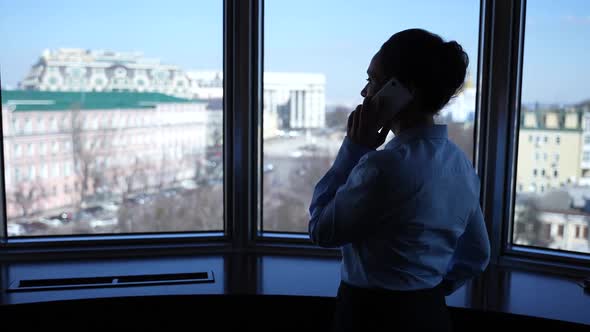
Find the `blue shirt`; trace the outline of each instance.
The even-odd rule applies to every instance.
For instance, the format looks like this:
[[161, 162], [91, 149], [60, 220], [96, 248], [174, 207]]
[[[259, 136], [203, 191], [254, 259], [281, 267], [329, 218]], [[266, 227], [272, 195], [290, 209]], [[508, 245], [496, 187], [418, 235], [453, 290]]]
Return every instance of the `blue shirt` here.
[[489, 262], [490, 246], [479, 202], [480, 184], [472, 164], [465, 155], [448, 137], [445, 124], [407, 129], [392, 139], [383, 150], [376, 151], [353, 143], [349, 138], [345, 138], [333, 165], [316, 186], [310, 208], [309, 234], [313, 242], [323, 247], [342, 247], [341, 280], [357, 287], [397, 290], [411, 290], [432, 288], [439, 285], [445, 289], [447, 295], [484, 270]]

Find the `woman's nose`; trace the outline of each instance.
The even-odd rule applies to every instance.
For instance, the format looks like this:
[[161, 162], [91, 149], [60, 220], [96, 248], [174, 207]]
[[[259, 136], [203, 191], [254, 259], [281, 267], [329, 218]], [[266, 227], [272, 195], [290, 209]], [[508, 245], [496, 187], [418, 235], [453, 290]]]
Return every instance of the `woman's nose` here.
[[362, 89], [361, 93], [360, 93], [363, 98], [366, 98], [367, 94], [367, 88], [366, 86]]

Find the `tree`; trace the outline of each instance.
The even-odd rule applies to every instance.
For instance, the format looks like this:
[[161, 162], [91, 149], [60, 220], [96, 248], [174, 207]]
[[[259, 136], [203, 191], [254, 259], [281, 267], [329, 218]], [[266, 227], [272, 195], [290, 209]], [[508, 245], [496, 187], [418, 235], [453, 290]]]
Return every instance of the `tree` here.
[[48, 193], [46, 191], [44, 186], [39, 181], [27, 182], [20, 181], [17, 185], [7, 196], [7, 202], [20, 209], [20, 217], [30, 217], [38, 208], [38, 204], [48, 197]]
[[552, 240], [547, 235], [547, 224], [543, 223], [539, 218], [540, 212], [538, 199], [534, 197], [529, 197], [520, 200], [516, 207], [514, 223], [514, 230], [513, 239], [516, 244], [520, 244], [541, 247], [548, 247]]

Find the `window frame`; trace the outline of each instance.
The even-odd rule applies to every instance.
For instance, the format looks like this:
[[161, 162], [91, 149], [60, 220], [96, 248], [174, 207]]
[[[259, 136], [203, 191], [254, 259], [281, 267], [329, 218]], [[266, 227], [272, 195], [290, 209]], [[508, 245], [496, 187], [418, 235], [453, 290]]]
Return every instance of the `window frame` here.
[[[527, 0], [519, 0], [512, 2], [504, 2], [496, 0], [482, 0], [482, 5], [492, 12], [488, 18], [493, 24], [502, 23], [506, 25], [498, 38], [494, 40], [496, 45], [487, 52], [496, 54], [496, 48], [500, 47], [504, 56], [497, 57], [485, 55], [492, 64], [487, 70], [495, 70], [504, 78], [496, 80], [483, 79], [482, 84], [487, 87], [488, 98], [492, 101], [504, 100], [504, 107], [487, 107], [488, 116], [488, 133], [486, 139], [499, 146], [498, 153], [494, 156], [489, 155], [482, 161], [488, 168], [491, 164], [502, 165], [508, 170], [504, 176], [498, 171], [485, 174], [482, 180], [483, 185], [482, 192], [484, 199], [484, 212], [492, 245], [492, 263], [501, 266], [522, 268], [554, 273], [560, 273], [579, 276], [590, 273], [589, 263], [590, 254], [555, 250], [548, 248], [539, 248], [517, 245], [512, 243], [514, 207], [516, 195], [517, 161], [521, 107], [522, 72], [523, 68], [526, 13]], [[495, 297], [490, 293], [491, 288], [487, 287], [488, 296]], [[504, 136], [508, 138], [504, 144], [500, 144]], [[560, 137], [556, 136], [556, 144], [560, 144]], [[496, 202], [492, 202], [492, 197], [500, 198]], [[490, 128], [495, 123], [497, 128]], [[486, 41], [491, 44], [492, 40]], [[493, 76], [491, 72], [486, 73]]]

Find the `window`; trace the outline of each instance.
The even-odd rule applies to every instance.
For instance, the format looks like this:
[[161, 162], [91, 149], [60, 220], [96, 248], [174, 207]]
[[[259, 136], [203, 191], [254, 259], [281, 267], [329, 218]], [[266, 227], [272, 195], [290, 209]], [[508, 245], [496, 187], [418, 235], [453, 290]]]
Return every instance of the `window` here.
[[44, 128], [44, 119], [41, 117], [40, 116], [37, 120], [37, 130], [39, 133], [43, 133], [45, 129]]
[[52, 177], [56, 178], [60, 176], [59, 168], [59, 164], [55, 163], [52, 166]]
[[531, 135], [529, 135], [528, 138], [529, 143], [532, 143], [533, 141], [533, 136]]
[[[58, 196], [29, 203], [42, 208], [21, 217], [19, 205], [11, 203], [29, 195], [13, 181], [6, 181], [7, 222], [20, 224], [26, 231], [22, 236], [36, 236], [109, 233], [113, 234], [223, 231], [224, 227], [223, 166], [223, 0], [149, 2], [131, 0], [113, 10], [112, 4], [99, 2], [90, 6], [81, 2], [68, 3], [66, 12], [62, 4], [32, 7], [18, 2], [0, 13], [0, 35], [1, 40], [12, 40], [10, 52], [0, 52], [3, 109], [8, 100], [14, 106], [14, 127], [22, 126], [27, 133], [34, 127], [40, 155], [45, 159], [37, 165], [39, 177], [49, 179], [35, 183], [48, 193], [60, 191]], [[39, 219], [54, 215], [56, 210], [70, 210], [79, 223], [48, 228], [27, 226]], [[167, 131], [199, 133], [179, 151], [162, 140]], [[118, 149], [112, 147], [113, 137], [147, 136], [155, 138], [154, 144], [137, 144]], [[21, 25], [7, 22], [30, 22], [33, 17], [51, 17], [51, 20], [37, 20], [36, 35], [33, 39]], [[27, 142], [18, 142], [18, 149], [13, 138], [7, 151], [27, 154]], [[78, 210], [91, 204], [105, 207], [104, 211], [88, 213]], [[154, 19], [158, 21], [158, 32], [146, 39], [146, 31], [152, 28]], [[70, 22], [76, 17], [76, 32], [63, 28], [63, 22]], [[167, 151], [175, 151], [177, 158], [172, 162], [164, 157]], [[15, 158], [5, 158], [7, 168], [15, 169]], [[27, 166], [20, 165], [22, 175], [31, 176]], [[114, 118], [118, 124], [117, 128], [106, 128]], [[109, 159], [116, 158], [120, 163], [108, 162], [108, 172], [104, 170]], [[119, 86], [113, 86], [111, 78], [117, 76]], [[207, 88], [199, 82], [216, 82]], [[135, 84], [140, 78], [143, 83], [141, 88]], [[179, 79], [186, 83], [179, 87], [176, 83]], [[46, 84], [55, 77], [56, 85]], [[111, 35], [105, 44], [104, 34]], [[199, 43], [183, 42], [197, 39]], [[122, 128], [125, 119], [129, 127]], [[44, 132], [36, 131], [44, 125]], [[39, 50], [36, 55], [29, 50]]]
[[41, 167], [41, 177], [45, 179], [49, 177], [49, 169], [47, 164], [43, 164]]
[[22, 154], [22, 148], [20, 144], [16, 143], [14, 145], [14, 153], [16, 157], [20, 157]]
[[28, 134], [32, 133], [32, 122], [30, 118], [26, 117], [24, 121], [24, 131], [27, 135]]
[[53, 117], [51, 117], [50, 120], [51, 131], [53, 132], [57, 132], [58, 130], [58, 126], [57, 119]]
[[558, 236], [563, 237], [564, 235], [564, 225], [558, 225]]
[[35, 166], [29, 166], [28, 178], [31, 182], [32, 181], [36, 178], [36, 170]]
[[28, 143], [27, 146], [27, 152], [28, 156], [33, 156], [34, 154], [34, 145], [32, 143]]
[[[562, 250], [590, 253], [590, 243], [584, 245], [574, 244], [570, 241], [582, 238], [582, 230], [577, 226], [572, 225], [572, 214], [589, 221], [590, 216], [582, 200], [573, 197], [589, 197], [590, 150], [586, 151], [586, 146], [590, 143], [588, 110], [590, 97], [590, 91], [580, 87], [579, 74], [590, 75], [590, 47], [579, 48], [580, 41], [586, 39], [588, 34], [587, 26], [581, 27], [582, 17], [575, 14], [590, 11], [590, 3], [568, 1], [560, 2], [559, 6], [548, 0], [527, 1], [522, 76], [521, 111], [536, 114], [539, 119], [551, 113], [551, 129], [543, 139], [547, 143], [536, 148], [544, 155], [552, 155], [553, 162], [544, 169], [540, 169], [542, 176], [550, 177], [552, 186], [547, 183], [541, 184], [535, 176], [539, 165], [526, 142], [519, 143], [517, 154], [516, 182], [532, 190], [526, 191], [516, 191], [512, 223], [529, 225], [523, 229], [515, 227], [511, 242], [516, 245], [552, 248], [558, 247]], [[553, 245], [540, 225], [548, 221], [558, 223], [556, 234], [561, 238], [558, 246]], [[518, 135], [536, 135], [539, 130], [526, 127], [521, 122]], [[559, 25], [547, 15], [550, 11], [553, 18], [561, 18]], [[563, 234], [570, 229], [573, 234]]]
[[583, 229], [583, 236], [582, 234], [583, 239], [588, 239], [588, 231], [589, 227], [588, 226], [584, 226]]
[[[264, 11], [264, 78], [262, 115], [264, 119], [263, 133], [262, 190], [262, 231], [269, 232], [307, 233], [308, 208], [315, 185], [330, 167], [345, 135], [348, 114], [362, 101], [360, 93], [365, 84], [366, 70], [373, 55], [393, 33], [418, 26], [439, 34], [446, 40], [457, 40], [470, 56], [470, 66], [463, 91], [445, 107], [436, 121], [448, 124], [449, 137], [472, 159], [475, 109], [479, 6], [479, 1], [453, 2], [430, 2], [428, 6], [414, 2], [383, 2], [378, 11], [369, 10], [363, 1], [347, 2], [345, 6], [339, 1], [289, 1], [267, 0]], [[362, 31], [372, 31], [370, 39], [358, 32], [358, 25], [349, 22], [362, 22]], [[304, 29], [298, 22], [301, 17], [306, 17]]]

